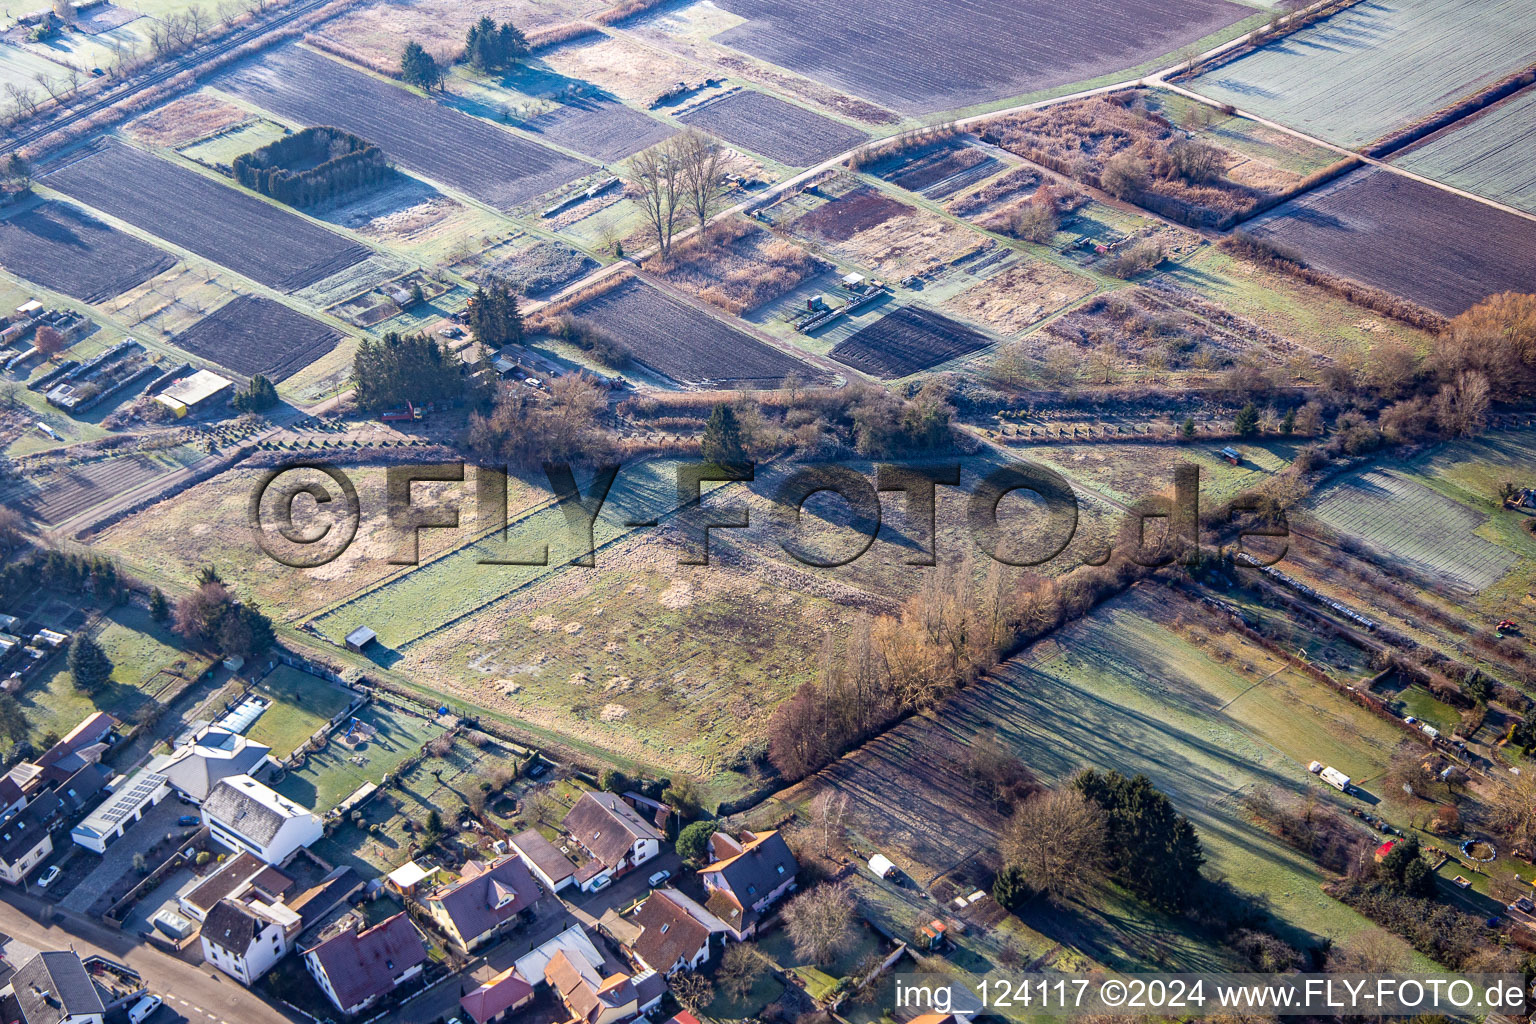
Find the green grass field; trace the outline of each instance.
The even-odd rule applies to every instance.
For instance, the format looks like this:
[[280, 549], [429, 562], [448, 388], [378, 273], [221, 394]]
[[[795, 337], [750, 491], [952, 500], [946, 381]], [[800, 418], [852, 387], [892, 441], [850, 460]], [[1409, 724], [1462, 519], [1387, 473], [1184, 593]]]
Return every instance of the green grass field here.
[[384, 776], [417, 753], [426, 742], [445, 731], [441, 725], [387, 703], [375, 701], [355, 715], [359, 720], [377, 730], [376, 735], [354, 752], [336, 741], [336, 733], [324, 749], [309, 756], [300, 768], [290, 771], [276, 787], [279, 792], [319, 813], [329, 810], [366, 782], [380, 783]]
[[269, 698], [272, 702], [247, 732], [249, 739], [268, 745], [277, 757], [285, 757], [348, 706], [354, 696], [351, 692], [324, 680], [285, 665], [280, 665], [253, 687], [253, 694]]

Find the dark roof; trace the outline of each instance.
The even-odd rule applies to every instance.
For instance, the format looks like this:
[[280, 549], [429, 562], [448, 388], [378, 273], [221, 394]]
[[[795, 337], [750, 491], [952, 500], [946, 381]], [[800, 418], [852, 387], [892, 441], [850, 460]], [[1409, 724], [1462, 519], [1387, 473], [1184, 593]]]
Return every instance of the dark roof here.
[[427, 952], [420, 935], [405, 913], [401, 912], [363, 931], [344, 931], [308, 950], [306, 955], [313, 955], [329, 980], [343, 1008], [352, 1007], [393, 990], [395, 978], [427, 959]]
[[652, 969], [666, 974], [679, 959], [690, 959], [708, 940], [711, 930], [693, 917], [683, 905], [663, 890], [657, 890], [646, 898], [641, 908], [634, 916], [634, 923], [643, 930], [631, 947], [636, 955]]
[[349, 866], [342, 866], [333, 870], [314, 886], [301, 894], [288, 904], [291, 909], [300, 914], [304, 927], [309, 927], [326, 915], [365, 884], [364, 880]]
[[2, 775], [0, 779], [0, 806], [7, 806], [21, 799], [24, 795], [20, 786], [8, 775]]
[[49, 834], [48, 823], [66, 808], [64, 802], [56, 793], [50, 792], [40, 795], [20, 811], [0, 824], [0, 863], [14, 864], [38, 846]]
[[99, 763], [92, 763], [86, 765], [58, 785], [57, 792], [72, 804], [76, 810], [82, 809], [91, 799], [103, 789], [112, 776], [112, 770]]
[[270, 897], [276, 898], [287, 892], [294, 884], [293, 879], [248, 852], [242, 852], [229, 860], [184, 897], [190, 903], [205, 911], [209, 910], [221, 900], [234, 893], [248, 882]]
[[513, 836], [512, 843], [519, 852], [529, 860], [553, 882], [557, 883], [575, 873], [575, 867], [552, 843], [536, 830], [531, 829]]
[[429, 902], [440, 903], [464, 940], [471, 939], [510, 919], [537, 901], [541, 894], [540, 888], [518, 856], [509, 854], [490, 865], [472, 861], [467, 864], [458, 882], [435, 891], [428, 898]]
[[661, 835], [617, 795], [609, 793], [586, 792], [576, 803], [563, 821], [564, 828], [594, 857], [608, 868], [617, 865], [637, 840], [646, 839], [662, 840]]
[[242, 905], [232, 900], [222, 899], [212, 908], [202, 926], [202, 937], [221, 948], [242, 954], [249, 949], [255, 938], [263, 929], [263, 922]]
[[719, 874], [743, 908], [748, 908], [796, 875], [799, 865], [778, 831], [757, 834], [744, 833], [741, 844], [742, 852], [711, 864], [700, 870], [706, 874]]
[[21, 1019], [29, 1024], [56, 1024], [66, 1016], [81, 1014], [103, 1014], [105, 1010], [99, 992], [76, 954], [68, 951], [41, 952], [21, 966], [12, 978], [15, 999]]

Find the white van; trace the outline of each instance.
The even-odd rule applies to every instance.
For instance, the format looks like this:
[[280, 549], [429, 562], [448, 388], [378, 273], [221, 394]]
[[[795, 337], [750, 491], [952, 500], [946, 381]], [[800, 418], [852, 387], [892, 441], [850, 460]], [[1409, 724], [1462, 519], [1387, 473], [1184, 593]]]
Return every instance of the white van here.
[[151, 1015], [162, 1005], [163, 1001], [161, 997], [156, 995], [147, 995], [142, 998], [129, 1009], [128, 1014], [131, 1024], [140, 1024]]

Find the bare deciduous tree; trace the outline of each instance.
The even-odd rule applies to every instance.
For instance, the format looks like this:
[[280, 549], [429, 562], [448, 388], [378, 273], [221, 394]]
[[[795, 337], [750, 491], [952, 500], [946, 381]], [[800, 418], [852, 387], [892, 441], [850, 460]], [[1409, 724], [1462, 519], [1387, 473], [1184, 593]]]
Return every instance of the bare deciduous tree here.
[[1089, 889], [1102, 874], [1105, 856], [1106, 832], [1101, 812], [1073, 787], [1039, 795], [1021, 805], [1010, 821], [1003, 838], [1002, 853], [1007, 863], [1022, 868], [1031, 885], [1054, 899], [1077, 895]]
[[655, 236], [658, 249], [663, 260], [669, 257], [681, 204], [684, 199], [683, 165], [679, 152], [678, 136], [643, 151], [632, 159], [630, 184], [638, 193], [645, 219]]
[[699, 973], [692, 971], [683, 971], [671, 977], [669, 983], [672, 993], [680, 1005], [690, 1011], [696, 1012], [709, 1003], [713, 997], [713, 987], [709, 980]]
[[710, 137], [695, 129], [689, 129], [674, 139], [681, 166], [684, 201], [698, 224], [701, 242], [707, 241], [708, 220], [719, 208], [726, 191], [725, 177], [733, 161], [731, 152]]
[[796, 896], [785, 906], [784, 915], [788, 932], [798, 955], [818, 965], [828, 964], [851, 946], [855, 939], [854, 920], [857, 904], [846, 882], [821, 884]]
[[745, 997], [765, 968], [765, 959], [753, 943], [735, 943], [728, 946], [723, 955], [715, 979], [733, 998], [740, 999]]

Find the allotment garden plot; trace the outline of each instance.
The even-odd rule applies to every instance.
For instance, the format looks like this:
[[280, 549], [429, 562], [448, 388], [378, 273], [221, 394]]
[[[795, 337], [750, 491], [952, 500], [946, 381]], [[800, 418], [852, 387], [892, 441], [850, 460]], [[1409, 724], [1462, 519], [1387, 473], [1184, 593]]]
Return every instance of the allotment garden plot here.
[[739, 90], [708, 100], [679, 116], [682, 122], [717, 135], [732, 144], [790, 166], [809, 166], [846, 151], [868, 138], [863, 131], [763, 93], [751, 90]]
[[1397, 0], [1391, 3], [1359, 3], [1206, 73], [1188, 84], [1194, 91], [1350, 148], [1360, 147], [1418, 121], [1528, 65], [1536, 51], [1536, 6], [1516, 0], [1470, 3], [1460, 0]]
[[91, 303], [103, 301], [138, 285], [175, 264], [172, 255], [113, 228], [70, 205], [48, 200], [0, 221], [0, 262], [9, 271], [43, 286]]
[[652, 370], [685, 385], [704, 388], [773, 387], [793, 372], [805, 383], [824, 383], [829, 375], [734, 328], [728, 324], [679, 301], [634, 278], [574, 307], [571, 314], [625, 340], [637, 360]]
[[1080, 81], [1141, 64], [1253, 15], [1253, 10], [1224, 0], [1163, 0], [1155, 4], [1102, 0], [1061, 5], [1044, 0], [990, 0], [949, 9], [936, 18], [933, 5], [912, 0], [860, 0], [838, 5], [807, 4], [782, 0], [722, 0], [720, 6], [748, 21], [715, 36], [715, 41], [908, 114], [926, 113], [1010, 97]]
[[1450, 126], [1393, 157], [1393, 165], [1536, 215], [1536, 166], [1530, 141], [1532, 125], [1536, 123], [1536, 87], [1529, 87], [1517, 95]]
[[333, 731], [323, 749], [307, 755], [301, 764], [286, 773], [274, 788], [283, 795], [322, 814], [334, 807], [365, 783], [375, 784], [419, 752], [424, 744], [445, 732], [444, 726], [417, 709], [404, 707], [377, 698], [353, 716], [367, 734], [367, 739], [352, 744], [344, 743], [340, 739], [352, 727], [350, 718]]
[[831, 352], [833, 358], [862, 371], [884, 379], [903, 377], [986, 347], [991, 342], [987, 336], [938, 313], [917, 307], [904, 307], [886, 315], [838, 344]]
[[269, 287], [291, 292], [366, 259], [368, 249], [277, 207], [223, 185], [199, 173], [180, 167], [120, 143], [104, 141], [45, 174], [41, 183]]
[[280, 382], [329, 352], [342, 337], [336, 330], [265, 297], [241, 295], [172, 340], [177, 347], [245, 375], [263, 374], [275, 382]]
[[183, 460], [175, 456], [191, 454], [187, 449], [176, 452], [150, 455], [130, 454], [63, 469], [42, 477], [24, 477], [9, 481], [0, 490], [0, 501], [50, 526], [64, 522], [85, 511], [181, 467]]
[[1517, 554], [1477, 534], [1489, 517], [1440, 494], [1421, 483], [1387, 470], [1374, 469], [1349, 475], [1334, 483], [1309, 504], [1310, 510], [1332, 528], [1365, 540], [1384, 557], [1467, 593], [1492, 587], [1518, 560]]
[[1250, 231], [1298, 251], [1308, 262], [1330, 272], [1403, 295], [1449, 317], [1460, 313], [1490, 294], [1503, 291], [1536, 292], [1536, 223], [1374, 166], [1351, 174], [1284, 205], [1250, 224]]
[[309, 125], [337, 126], [381, 146], [389, 161], [504, 210], [511, 208], [595, 170], [593, 166], [521, 138], [486, 121], [449, 108], [301, 47], [283, 46], [214, 80], [218, 88], [283, 117]]

